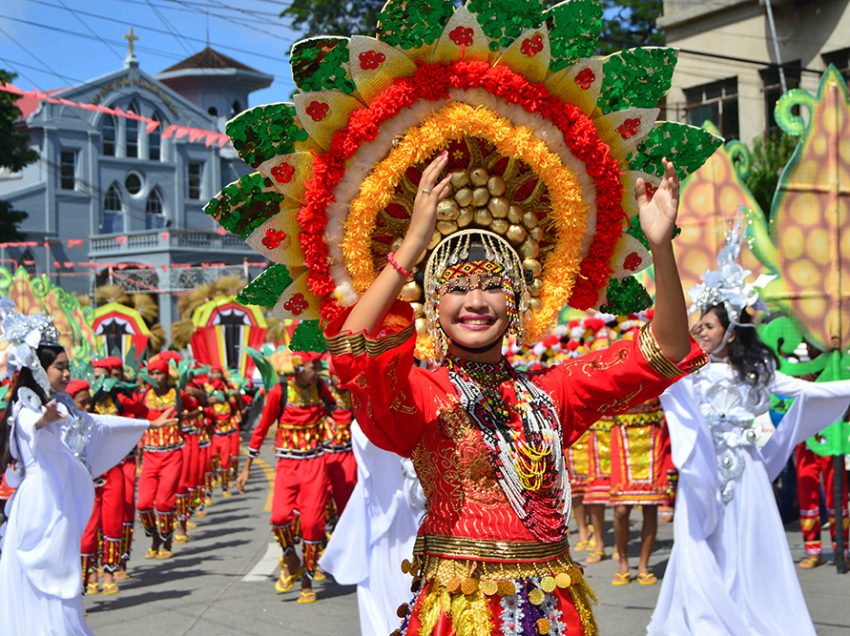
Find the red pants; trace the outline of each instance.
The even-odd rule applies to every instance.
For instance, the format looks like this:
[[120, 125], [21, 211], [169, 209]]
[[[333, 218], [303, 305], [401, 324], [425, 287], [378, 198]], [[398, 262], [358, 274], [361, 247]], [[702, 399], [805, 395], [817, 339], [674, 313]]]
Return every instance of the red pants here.
[[182, 469], [183, 459], [181, 449], [162, 452], [144, 452], [142, 470], [139, 481], [138, 506], [139, 511], [149, 511], [154, 509], [160, 513], [173, 512], [175, 507], [175, 498], [178, 491]]
[[199, 462], [198, 434], [194, 433], [183, 433], [184, 444], [182, 448], [182, 466], [178, 490], [178, 494], [186, 494], [196, 485], [192, 482], [197, 469], [196, 467]]
[[199, 489], [206, 489], [206, 475], [211, 472], [211, 459], [212, 451], [211, 442], [208, 442], [206, 446], [199, 447], [199, 452], [200, 456], [199, 461], [198, 471], [196, 475], [196, 484]]
[[356, 484], [357, 465], [352, 451], [344, 452], [328, 452], [324, 453], [326, 471], [330, 483], [333, 500], [336, 507], [337, 515], [341, 515], [347, 503]]
[[219, 458], [219, 466], [222, 471], [229, 471], [231, 464], [231, 454], [232, 442], [230, 433], [225, 435], [214, 435], [211, 437], [212, 447], [212, 454], [215, 455], [217, 454]]
[[98, 534], [102, 533], [103, 545], [103, 552], [101, 561], [106, 571], [113, 572], [120, 566], [122, 554], [124, 529], [123, 524], [124, 489], [124, 475], [120, 465], [112, 468], [105, 474], [106, 484], [95, 489], [95, 500], [92, 514], [81, 538], [81, 555], [93, 557], [91, 561], [95, 562], [98, 551]]
[[123, 475], [124, 483], [123, 526], [122, 559], [129, 560], [132, 547], [133, 532], [135, 520], [136, 479], [137, 471], [136, 456], [134, 455], [122, 461], [119, 465]]
[[279, 458], [277, 465], [270, 523], [274, 526], [285, 526], [291, 524], [295, 518], [294, 511], [298, 509], [301, 516], [301, 536], [306, 541], [320, 541], [324, 540], [325, 523], [324, 510], [328, 488], [328, 483], [324, 457], [320, 456], [314, 458], [304, 459]]
[[[230, 453], [232, 459], [237, 461], [240, 454], [240, 448], [241, 440], [239, 428], [231, 433], [230, 440], [231, 444]], [[232, 460], [231, 465], [236, 465]]]
[[[815, 454], [802, 443], [797, 446], [796, 451], [798, 501], [800, 506], [801, 526], [807, 554], [820, 555], [822, 551], [820, 512], [820, 487], [823, 483], [829, 515], [830, 533], [834, 550], [836, 538], [834, 498], [834, 458], [830, 456], [823, 457]], [[846, 473], [841, 470], [842, 488], [842, 506], [843, 529], [845, 551], [848, 551], [848, 529], [850, 525], [847, 507], [847, 486]]]

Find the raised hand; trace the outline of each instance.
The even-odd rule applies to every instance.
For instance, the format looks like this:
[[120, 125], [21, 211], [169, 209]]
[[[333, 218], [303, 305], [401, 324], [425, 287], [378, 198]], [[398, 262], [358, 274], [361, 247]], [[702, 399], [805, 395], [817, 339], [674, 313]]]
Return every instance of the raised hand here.
[[650, 200], [645, 183], [640, 177], [636, 183], [635, 191], [639, 207], [640, 225], [651, 247], [655, 247], [671, 240], [675, 226], [679, 197], [679, 180], [673, 163], [664, 158], [663, 163], [665, 173], [658, 188]]
[[451, 174], [440, 179], [440, 176], [448, 164], [448, 151], [445, 151], [433, 160], [423, 172], [415, 199], [409, 227], [404, 240], [406, 242], [411, 241], [413, 246], [418, 248], [417, 258], [430, 242], [436, 226], [436, 214], [437, 204], [449, 195], [450, 189]]

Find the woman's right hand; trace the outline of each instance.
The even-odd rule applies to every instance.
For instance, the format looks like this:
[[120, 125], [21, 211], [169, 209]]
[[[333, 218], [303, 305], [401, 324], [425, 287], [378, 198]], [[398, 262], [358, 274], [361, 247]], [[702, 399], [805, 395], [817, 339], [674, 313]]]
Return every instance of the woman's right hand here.
[[41, 417], [36, 424], [36, 430], [55, 422], [65, 419], [65, 416], [58, 409], [57, 401], [53, 400], [46, 405]]
[[438, 203], [447, 197], [450, 191], [451, 174], [439, 179], [448, 164], [448, 151], [444, 151], [425, 168], [421, 177], [414, 203], [410, 224], [403, 240], [403, 247], [410, 249], [413, 261], [403, 265], [412, 267], [431, 241], [436, 225], [436, 212]]

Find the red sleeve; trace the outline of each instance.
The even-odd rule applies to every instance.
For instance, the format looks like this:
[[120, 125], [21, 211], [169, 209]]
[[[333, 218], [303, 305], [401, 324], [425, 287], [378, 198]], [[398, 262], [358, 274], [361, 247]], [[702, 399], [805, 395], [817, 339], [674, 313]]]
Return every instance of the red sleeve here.
[[117, 393], [118, 400], [121, 404], [124, 416], [139, 419], [156, 419], [151, 416], [147, 407], [138, 400], [123, 393]]
[[350, 390], [357, 420], [367, 437], [380, 448], [408, 457], [418, 443], [424, 424], [424, 408], [423, 383], [419, 381], [427, 372], [414, 366], [414, 351], [416, 334], [413, 323], [413, 311], [407, 303], [396, 301], [384, 322], [373, 334], [340, 332], [350, 310], [344, 312], [328, 325], [325, 334], [335, 371], [341, 380], [340, 388]]
[[681, 362], [675, 363], [664, 354], [654, 336], [649, 322], [633, 340], [620, 341], [605, 349], [597, 351], [549, 369], [540, 376], [540, 385], [552, 395], [559, 407], [561, 420], [565, 428], [563, 437], [566, 446], [571, 445], [594, 423], [605, 415], [617, 414], [659, 395], [669, 386], [685, 375], [695, 371], [709, 360], [692, 338], [690, 352]]
[[249, 454], [256, 456], [259, 452], [263, 442], [270, 428], [279, 418], [281, 414], [282, 392], [283, 385], [279, 383], [272, 388], [267, 394], [260, 421], [254, 429], [249, 446]]

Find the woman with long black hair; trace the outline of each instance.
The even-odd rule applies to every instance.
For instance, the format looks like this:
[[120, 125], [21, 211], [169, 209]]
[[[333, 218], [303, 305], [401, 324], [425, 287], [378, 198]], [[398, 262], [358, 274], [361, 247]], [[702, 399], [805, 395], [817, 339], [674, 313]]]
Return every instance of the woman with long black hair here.
[[51, 320], [43, 315], [22, 316], [12, 311], [7, 300], [0, 307], [3, 337], [10, 343], [11, 360], [18, 370], [8, 408], [2, 420], [2, 465], [8, 481], [17, 489], [5, 508], [9, 519], [4, 527], [0, 573], [0, 622], [3, 633], [39, 636], [51, 634], [84, 635], [91, 633], [84, 621], [81, 594], [82, 576], [79, 552], [81, 536], [92, 510], [94, 495], [92, 476], [100, 475], [123, 458], [149, 426], [160, 426], [172, 415], [168, 413], [153, 423], [120, 417], [92, 415], [80, 412], [65, 391], [70, 380], [69, 360]]
[[[720, 270], [705, 273], [702, 283], [692, 294], [702, 317], [691, 332], [712, 362], [669, 388], [661, 397], [671, 438], [673, 461], [679, 471], [673, 548], [648, 633], [655, 635], [736, 635], [815, 634], [796, 575], [771, 485], [798, 443], [840, 418], [850, 402], [850, 381], [815, 383], [802, 381], [777, 372], [775, 355], [759, 338], [747, 309], [757, 301], [757, 293], [744, 281], [748, 272], [735, 263], [742, 235], [733, 233], [719, 259]], [[768, 411], [771, 392], [797, 398], [771, 438], [762, 445], [755, 417]]]

